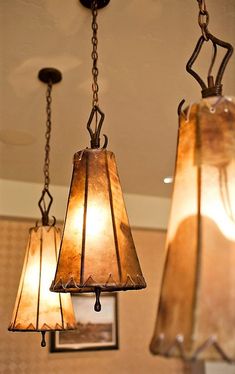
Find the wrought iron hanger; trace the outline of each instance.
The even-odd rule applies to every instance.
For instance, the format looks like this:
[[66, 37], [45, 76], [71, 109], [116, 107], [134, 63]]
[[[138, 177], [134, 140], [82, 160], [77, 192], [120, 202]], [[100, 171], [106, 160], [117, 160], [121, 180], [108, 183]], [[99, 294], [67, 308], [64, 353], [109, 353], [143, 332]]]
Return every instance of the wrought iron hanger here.
[[[202, 35], [199, 39], [196, 45], [195, 49], [186, 66], [187, 72], [193, 76], [198, 82], [202, 89], [202, 97], [204, 98], [212, 96], [222, 96], [222, 80], [226, 67], [233, 52], [233, 48], [232, 45], [215, 37], [214, 35], [210, 33], [208, 29], [209, 19], [209, 14], [207, 10], [205, 0], [197, 0], [199, 7], [198, 22], [202, 32]], [[203, 80], [192, 68], [193, 65], [200, 53], [202, 47], [204, 43], [210, 41], [211, 41], [213, 46], [213, 53], [211, 63], [208, 72], [207, 81], [207, 85]], [[219, 68], [215, 80], [212, 74], [212, 70], [216, 60], [217, 54], [217, 46], [224, 48], [226, 51], [224, 58], [223, 58]]]

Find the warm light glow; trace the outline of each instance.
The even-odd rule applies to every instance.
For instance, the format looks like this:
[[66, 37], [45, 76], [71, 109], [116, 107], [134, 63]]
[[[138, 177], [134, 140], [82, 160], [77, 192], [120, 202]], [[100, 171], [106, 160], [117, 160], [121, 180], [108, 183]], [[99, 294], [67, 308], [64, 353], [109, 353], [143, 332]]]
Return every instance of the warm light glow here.
[[[87, 208], [86, 223], [86, 235], [90, 237], [90, 238], [99, 236], [105, 229], [107, 217], [107, 214], [106, 209], [103, 208], [101, 202], [91, 202]], [[73, 228], [77, 231], [81, 231], [83, 227], [83, 214], [84, 210], [81, 206], [76, 212], [74, 216], [73, 223]]]
[[27, 291], [29, 295], [34, 295], [35, 291], [35, 285], [37, 289], [38, 288], [39, 280], [39, 262], [35, 262], [37, 263], [33, 263], [29, 264], [25, 273], [24, 283], [24, 287]]
[[88, 208], [87, 210], [86, 231], [88, 236], [97, 236], [101, 234], [104, 230], [105, 228], [107, 212], [106, 211], [100, 204], [91, 203]]

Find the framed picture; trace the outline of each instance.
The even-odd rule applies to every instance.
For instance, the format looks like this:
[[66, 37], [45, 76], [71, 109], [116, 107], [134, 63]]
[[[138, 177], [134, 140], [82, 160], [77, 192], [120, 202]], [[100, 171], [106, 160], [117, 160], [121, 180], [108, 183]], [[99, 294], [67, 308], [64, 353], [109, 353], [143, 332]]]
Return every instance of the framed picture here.
[[103, 350], [118, 349], [118, 328], [117, 305], [117, 293], [112, 294], [101, 294], [101, 299], [100, 297], [102, 307], [101, 312], [95, 312], [94, 310], [95, 296], [87, 294], [86, 295], [82, 294], [72, 295], [72, 299], [77, 325], [77, 330], [51, 332], [50, 347], [51, 352], [81, 351], [94, 350]]

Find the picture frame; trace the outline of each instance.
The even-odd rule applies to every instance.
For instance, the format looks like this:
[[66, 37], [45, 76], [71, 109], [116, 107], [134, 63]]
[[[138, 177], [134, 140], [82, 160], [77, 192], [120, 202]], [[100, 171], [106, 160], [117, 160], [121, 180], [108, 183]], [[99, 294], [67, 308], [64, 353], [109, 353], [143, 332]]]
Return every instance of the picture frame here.
[[95, 312], [94, 310], [95, 296], [88, 294], [79, 294], [71, 295], [78, 328], [76, 330], [60, 331], [50, 332], [50, 353], [61, 352], [76, 352], [83, 351], [106, 350], [112, 350], [119, 349], [118, 334], [118, 301], [116, 293], [107, 293], [109, 294], [102, 293], [100, 299], [102, 307], [101, 312]]

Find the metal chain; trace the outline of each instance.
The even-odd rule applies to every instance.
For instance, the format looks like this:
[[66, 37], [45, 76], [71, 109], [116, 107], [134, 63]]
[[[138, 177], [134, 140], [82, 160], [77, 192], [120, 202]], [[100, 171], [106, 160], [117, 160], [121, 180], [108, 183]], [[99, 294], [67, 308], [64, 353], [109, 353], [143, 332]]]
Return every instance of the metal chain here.
[[97, 8], [97, 0], [92, 0], [92, 8], [91, 6], [92, 12], [92, 28], [93, 34], [91, 39], [92, 45], [92, 51], [91, 56], [93, 61], [92, 72], [93, 79], [92, 86], [93, 97], [92, 102], [92, 106], [93, 108], [97, 106], [98, 108], [98, 93], [99, 89], [98, 82], [98, 75], [99, 73], [97, 65], [98, 59], [98, 54], [97, 50], [98, 42], [97, 34], [98, 28], [97, 17], [98, 13]]
[[49, 82], [47, 87], [46, 96], [47, 105], [46, 106], [46, 115], [47, 113], [46, 127], [45, 140], [46, 138], [45, 150], [44, 169], [43, 167], [44, 177], [44, 189], [47, 190], [49, 189], [50, 178], [49, 174], [49, 170], [50, 158], [49, 159], [50, 151], [50, 146], [51, 126], [51, 105], [52, 99], [51, 95], [52, 89], [52, 82]]
[[203, 37], [207, 42], [209, 39], [207, 33], [207, 29], [209, 22], [209, 13], [208, 13], [205, 0], [197, 0], [199, 6], [198, 23], [201, 29]]
[[201, 13], [204, 14], [205, 14], [205, 13], [207, 10], [205, 0], [197, 0], [198, 2], [199, 8]]

